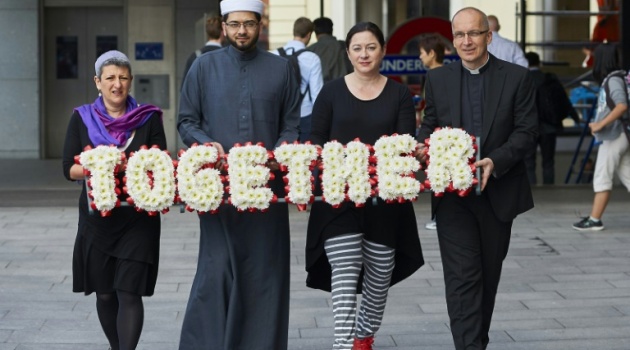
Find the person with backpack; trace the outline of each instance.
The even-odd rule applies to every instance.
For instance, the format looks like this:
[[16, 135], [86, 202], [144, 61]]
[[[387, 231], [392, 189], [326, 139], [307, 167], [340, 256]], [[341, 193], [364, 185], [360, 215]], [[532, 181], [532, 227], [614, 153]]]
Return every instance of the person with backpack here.
[[301, 111], [300, 116], [300, 134], [299, 138], [300, 142], [304, 142], [309, 139], [311, 130], [311, 116], [314, 102], [318, 95], [323, 85], [322, 65], [320, 59], [317, 54], [306, 50], [306, 45], [310, 42], [314, 27], [313, 22], [304, 17], [300, 17], [294, 23], [293, 32], [294, 38], [288, 42], [285, 46], [272, 52], [288, 59], [295, 72], [295, 75], [300, 87]]
[[186, 62], [182, 78], [182, 86], [187, 74], [196, 58], [207, 52], [219, 49], [222, 47], [223, 36], [222, 25], [222, 17], [218, 15], [212, 15], [207, 17], [205, 27], [207, 41], [203, 47], [196, 50], [190, 54]]
[[630, 191], [630, 148], [628, 139], [623, 130], [623, 124], [620, 119], [627, 118], [628, 104], [628, 93], [625, 79], [626, 73], [620, 70], [621, 60], [619, 47], [612, 44], [601, 44], [594, 51], [593, 77], [601, 86], [599, 91], [597, 109], [594, 121], [589, 124], [590, 129], [596, 140], [601, 141], [598, 150], [593, 179], [594, 198], [590, 216], [585, 217], [571, 226], [577, 231], [598, 231], [604, 229], [602, 217], [610, 197], [615, 171], [626, 188]]
[[333, 23], [331, 19], [326, 17], [320, 17], [313, 21], [317, 42], [310, 45], [307, 49], [320, 57], [322, 65], [324, 84], [337, 78], [343, 77], [353, 71], [353, 67], [349, 60], [345, 42], [336, 38], [333, 34]]
[[524, 158], [530, 183], [533, 185], [537, 183], [536, 168], [536, 162], [537, 148], [540, 147], [540, 151], [542, 158], [542, 166], [543, 184], [548, 185], [553, 185], [555, 181], [555, 157], [557, 136], [563, 129], [563, 120], [570, 116], [576, 123], [579, 123], [579, 118], [568, 97], [562, 84], [554, 74], [540, 70], [540, 59], [538, 54], [534, 52], [529, 52], [525, 55], [529, 65], [530, 74], [533, 80], [536, 92], [537, 107], [539, 122], [539, 130], [537, 142], [537, 147], [532, 149], [530, 153]]

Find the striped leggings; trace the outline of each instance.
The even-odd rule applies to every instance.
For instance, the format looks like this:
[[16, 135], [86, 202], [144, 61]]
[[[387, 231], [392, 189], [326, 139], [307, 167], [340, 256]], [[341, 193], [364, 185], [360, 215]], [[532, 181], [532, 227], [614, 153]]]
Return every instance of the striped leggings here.
[[[362, 233], [353, 233], [334, 237], [326, 240], [324, 248], [332, 269], [332, 279], [331, 284], [334, 320], [334, 342], [333, 349], [351, 349], [354, 337], [362, 339], [374, 335], [380, 327], [386, 303], [387, 296], [394, 267], [394, 249], [365, 240]], [[364, 270], [364, 278], [362, 286], [362, 295], [359, 315], [356, 318], [357, 304], [357, 296], [356, 292], [359, 276], [363, 266]]]

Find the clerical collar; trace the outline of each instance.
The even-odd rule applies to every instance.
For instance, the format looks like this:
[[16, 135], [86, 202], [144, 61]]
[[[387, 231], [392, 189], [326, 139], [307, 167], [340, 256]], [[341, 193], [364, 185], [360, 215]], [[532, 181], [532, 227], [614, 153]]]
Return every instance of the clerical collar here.
[[475, 75], [482, 73], [486, 70], [487, 64], [489, 61], [490, 57], [489, 53], [486, 60], [481, 66], [476, 69], [470, 69], [467, 67], [462, 63], [462, 67], [464, 67], [470, 74]]

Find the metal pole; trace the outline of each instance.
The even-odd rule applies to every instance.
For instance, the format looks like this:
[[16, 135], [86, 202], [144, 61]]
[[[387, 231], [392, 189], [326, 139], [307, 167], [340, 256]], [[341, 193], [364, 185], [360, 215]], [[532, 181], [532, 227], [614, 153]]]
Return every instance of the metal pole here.
[[526, 4], [526, 0], [520, 0], [520, 38], [521, 36], [520, 44], [521, 48], [525, 53], [526, 47], [525, 49], [526, 35], [526, 13], [527, 9]]
[[626, 70], [630, 69], [630, 6], [625, 6], [625, 1], [620, 1], [620, 10], [619, 8], [620, 16], [619, 15], [620, 22], [620, 26], [621, 36], [620, 36], [622, 55], [622, 68]]
[[593, 12], [589, 11], [569, 10], [547, 10], [545, 11], [526, 11], [527, 15], [544, 16], [553, 16], [560, 17], [558, 16], [568, 17], [572, 16], [577, 17], [591, 16], [600, 15], [614, 15], [619, 12], [613, 10], [605, 11]]
[[[543, 40], [546, 42], [550, 42], [552, 43], [557, 41], [557, 28], [558, 16], [544, 16], [540, 19], [543, 24]], [[556, 60], [555, 50], [557, 50], [553, 47], [543, 48], [542, 53], [543, 62], [552, 62]], [[557, 6], [556, 0], [548, 0], [544, 2], [544, 7], [545, 11], [553, 11]]]
[[320, 17], [324, 17], [324, 0], [320, 0]]
[[381, 5], [381, 11], [382, 9], [381, 16], [381, 27], [385, 33], [387, 38], [389, 36], [388, 34], [390, 31], [389, 26], [388, 5], [388, 0], [382, 0]]

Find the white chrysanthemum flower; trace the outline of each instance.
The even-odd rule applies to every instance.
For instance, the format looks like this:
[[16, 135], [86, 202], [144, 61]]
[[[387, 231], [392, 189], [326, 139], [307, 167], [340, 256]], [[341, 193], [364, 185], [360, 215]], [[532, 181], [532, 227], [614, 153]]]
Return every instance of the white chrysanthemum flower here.
[[247, 145], [239, 147], [233, 147], [228, 154], [228, 160], [229, 166], [228, 170], [230, 181], [230, 198], [232, 205], [241, 210], [257, 209], [262, 210], [267, 209], [273, 197], [273, 192], [267, 187], [270, 176], [270, 170], [264, 165], [268, 159], [268, 152], [264, 147], [257, 145]]
[[[127, 192], [137, 208], [150, 212], [155, 212], [164, 210], [172, 205], [175, 194], [175, 187], [174, 168], [171, 157], [164, 151], [156, 148], [137, 150], [129, 159], [127, 164], [126, 179]], [[152, 175], [152, 180], [148, 174], [150, 171]]]
[[344, 147], [336, 141], [332, 141], [325, 144], [322, 153], [322, 158], [324, 169], [322, 177], [323, 196], [326, 202], [332, 205], [340, 205], [346, 198], [346, 182], [348, 186], [347, 193], [348, 199], [356, 204], [363, 204], [370, 197], [371, 193], [370, 177], [368, 172], [370, 151], [366, 145], [357, 141], [353, 141], [349, 143]]
[[115, 180], [114, 171], [117, 165], [121, 164], [122, 152], [114, 147], [101, 145], [95, 148], [82, 152], [79, 157], [80, 164], [86, 169], [90, 171], [91, 175], [89, 181], [91, 185], [92, 191], [93, 202], [97, 210], [103, 212], [111, 210], [115, 207], [118, 200], [115, 190], [116, 185]]
[[430, 138], [430, 146], [428, 152], [430, 159], [429, 165], [426, 170], [427, 177], [431, 185], [431, 190], [436, 193], [442, 193], [452, 184], [453, 188], [459, 190], [465, 190], [471, 187], [473, 182], [473, 172], [470, 166], [470, 161], [475, 153], [471, 137], [462, 129], [444, 128], [434, 132]]
[[325, 144], [321, 154], [323, 166], [324, 168], [322, 174], [322, 184], [323, 196], [326, 202], [332, 205], [340, 205], [345, 199], [345, 180], [342, 174], [340, 174], [340, 170], [343, 166], [343, 145], [336, 141], [332, 141]]
[[356, 204], [363, 204], [371, 195], [371, 189], [369, 170], [369, 162], [370, 150], [366, 145], [358, 141], [352, 141], [346, 145], [346, 150], [351, 151], [346, 154], [346, 159], [350, 160], [350, 166], [345, 167], [345, 174], [346, 179], [350, 180], [347, 193], [348, 195], [348, 199]]
[[198, 145], [190, 148], [180, 155], [178, 167], [178, 191], [180, 199], [184, 202], [192, 209], [201, 212], [208, 212], [217, 210], [223, 200], [223, 195], [224, 191], [220, 176], [220, 172], [216, 169], [208, 168], [202, 169], [204, 165], [214, 163], [218, 160], [218, 152], [214, 146]]
[[416, 146], [416, 141], [411, 135], [405, 135], [382, 136], [374, 145], [375, 155], [377, 158], [377, 174], [379, 179], [378, 190], [379, 196], [384, 200], [394, 200], [399, 198], [403, 198], [407, 200], [412, 200], [417, 197], [420, 186], [420, 182], [412, 176], [420, 167], [419, 163], [412, 154], [415, 150]]
[[274, 152], [275, 157], [278, 162], [287, 166], [288, 172], [287, 176], [289, 189], [287, 196], [292, 203], [299, 204], [308, 204], [313, 194], [310, 178], [311, 176], [309, 169], [312, 162], [317, 159], [317, 146], [306, 144], [286, 144], [278, 147]]

